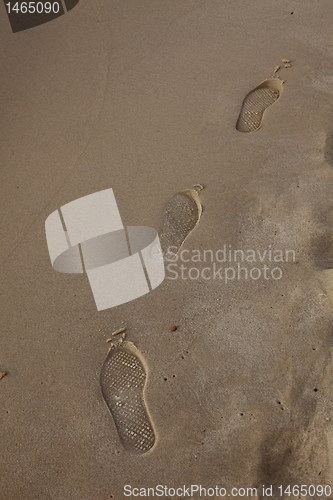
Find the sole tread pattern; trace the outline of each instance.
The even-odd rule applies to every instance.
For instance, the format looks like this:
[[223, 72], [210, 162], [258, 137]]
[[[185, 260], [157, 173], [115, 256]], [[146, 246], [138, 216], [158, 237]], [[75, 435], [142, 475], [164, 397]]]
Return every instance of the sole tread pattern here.
[[252, 132], [257, 130], [260, 128], [265, 110], [270, 106], [275, 103], [280, 96], [282, 83], [276, 79], [274, 80], [268, 80], [264, 82], [247, 94], [243, 102], [241, 111], [236, 125], [236, 129], [241, 132]]
[[143, 454], [150, 450], [153, 446], [155, 442], [155, 436], [146, 408], [144, 400], [143, 393], [146, 381], [146, 374], [145, 369], [139, 358], [133, 350], [127, 347], [117, 347], [110, 351], [102, 368], [100, 382], [103, 396], [111, 414], [118, 432], [120, 440], [124, 448], [133, 453]]

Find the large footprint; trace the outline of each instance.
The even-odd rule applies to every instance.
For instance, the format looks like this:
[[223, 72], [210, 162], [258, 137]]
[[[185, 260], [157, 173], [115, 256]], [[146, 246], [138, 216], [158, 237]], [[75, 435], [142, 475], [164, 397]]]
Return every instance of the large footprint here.
[[246, 95], [242, 105], [241, 111], [236, 124], [236, 129], [241, 132], [252, 132], [258, 130], [260, 127], [262, 122], [264, 111], [270, 106], [279, 98], [282, 91], [282, 82], [276, 78], [270, 79], [263, 82]]
[[153, 446], [155, 442], [155, 436], [146, 407], [144, 399], [144, 389], [146, 381], [146, 372], [142, 362], [140, 353], [132, 343], [128, 342], [124, 342], [120, 345], [112, 346], [101, 370], [100, 382], [103, 396], [113, 419], [118, 432], [121, 443], [126, 450], [133, 453], [142, 454], [148, 452]]
[[172, 256], [176, 255], [187, 237], [199, 222], [202, 212], [202, 208], [197, 191], [202, 189], [202, 186], [196, 185], [197, 189], [188, 189], [175, 194], [170, 200], [164, 209], [162, 230], [159, 233], [159, 237], [163, 256], [171, 258]]

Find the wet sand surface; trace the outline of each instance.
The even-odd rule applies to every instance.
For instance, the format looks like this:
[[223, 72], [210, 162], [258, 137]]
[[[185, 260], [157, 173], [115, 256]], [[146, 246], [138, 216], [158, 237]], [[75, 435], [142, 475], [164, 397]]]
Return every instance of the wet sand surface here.
[[[90, 2], [83, 0], [68, 14], [36, 28], [13, 34], [3, 7], [0, 19], [1, 57], [1, 302], [0, 371], [7, 373], [0, 381], [0, 500], [99, 500], [124, 498], [124, 486], [141, 487], [196, 485], [247, 488], [274, 485], [274, 498], [278, 498], [278, 486], [332, 484], [333, 431], [332, 426], [333, 223], [333, 79], [332, 74], [333, 50], [331, 2], [289, 1], [112, 1]], [[119, 307], [97, 312], [86, 275], [57, 273], [52, 269], [46, 244], [44, 224], [48, 214], [74, 199], [112, 187], [124, 225], [141, 225], [162, 229], [164, 209], [175, 194], [198, 183], [205, 187], [199, 194], [203, 210], [200, 221], [187, 238], [176, 263], [166, 263], [166, 280], [149, 294]], [[145, 382], [144, 399], [156, 440], [148, 453], [131, 453], [124, 448], [100, 388], [100, 373], [107, 355], [110, 333], [126, 326], [126, 339], [134, 344], [144, 362]], [[279, 95], [264, 111], [260, 128], [246, 133], [235, 129], [246, 96], [270, 76], [278, 65]], [[218, 262], [217, 250], [252, 250], [257, 260], [242, 262], [239, 280], [237, 261]], [[214, 262], [203, 262], [204, 249], [213, 251]]]

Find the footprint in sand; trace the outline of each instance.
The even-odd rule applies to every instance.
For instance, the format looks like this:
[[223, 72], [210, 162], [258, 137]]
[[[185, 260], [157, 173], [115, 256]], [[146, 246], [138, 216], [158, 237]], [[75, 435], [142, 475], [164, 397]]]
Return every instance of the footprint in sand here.
[[198, 223], [202, 213], [202, 207], [199, 198], [198, 192], [204, 188], [200, 185], [195, 185], [192, 189], [188, 189], [175, 194], [169, 201], [164, 209], [163, 218], [163, 225], [161, 231], [159, 232], [160, 248], [153, 246], [151, 252], [152, 257], [160, 261], [164, 257], [170, 259], [176, 255], [188, 236]]
[[119, 435], [120, 440], [123, 446], [127, 451], [138, 454], [143, 454], [149, 451], [153, 446], [155, 442], [155, 436], [145, 403], [144, 396], [144, 389], [146, 382], [146, 371], [143, 364], [141, 355], [136, 347], [131, 342], [125, 342], [112, 347], [105, 361], [101, 371], [100, 382], [103, 396], [113, 419]]
[[262, 122], [264, 111], [276, 101], [280, 97], [282, 90], [283, 83], [275, 77], [274, 79], [270, 79], [263, 82], [246, 95], [242, 105], [241, 111], [236, 124], [236, 129], [241, 132], [252, 132], [258, 130], [260, 127]]

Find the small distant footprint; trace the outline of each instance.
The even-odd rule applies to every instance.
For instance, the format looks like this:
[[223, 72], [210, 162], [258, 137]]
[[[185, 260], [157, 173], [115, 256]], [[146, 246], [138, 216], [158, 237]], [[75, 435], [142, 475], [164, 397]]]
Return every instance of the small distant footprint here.
[[[198, 190], [193, 188], [182, 191], [174, 195], [169, 201], [164, 209], [162, 230], [158, 233], [161, 245], [162, 253], [164, 257], [171, 257], [177, 253], [187, 237], [199, 222], [202, 212], [202, 207], [199, 199]], [[203, 186], [197, 185], [198, 189], [201, 190]]]
[[274, 79], [270, 79], [263, 82], [247, 94], [243, 102], [241, 111], [236, 124], [236, 129], [241, 132], [252, 132], [258, 130], [260, 127], [262, 122], [264, 111], [276, 101], [280, 97], [282, 90], [282, 83], [279, 79], [275, 78]]
[[141, 356], [135, 346], [129, 342], [124, 342], [111, 348], [102, 368], [101, 372], [100, 381], [103, 396], [112, 416], [123, 446], [127, 451], [138, 454], [142, 454], [148, 452], [153, 446], [155, 442], [155, 436], [146, 407], [144, 399], [144, 389], [146, 381], [146, 372], [141, 360]]

